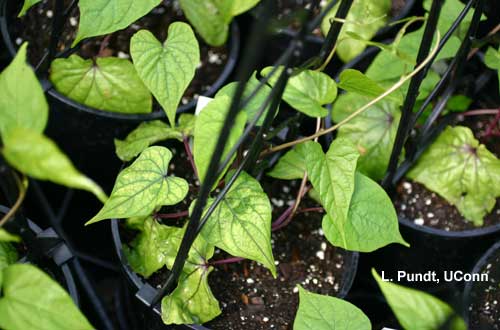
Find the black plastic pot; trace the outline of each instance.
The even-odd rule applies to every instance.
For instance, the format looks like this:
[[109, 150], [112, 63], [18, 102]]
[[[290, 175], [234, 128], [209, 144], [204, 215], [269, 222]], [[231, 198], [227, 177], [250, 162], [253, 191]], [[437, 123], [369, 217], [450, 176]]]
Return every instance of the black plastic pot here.
[[[66, 289], [76, 305], [79, 306], [79, 296], [73, 275], [67, 262], [73, 257], [65, 244], [61, 243], [53, 246], [45, 251], [44, 254], [50, 263], [44, 264], [44, 268], [47, 267], [58, 282]], [[59, 238], [53, 229], [49, 228], [43, 231], [37, 224], [28, 219], [28, 225], [30, 230], [35, 234], [37, 239], [41, 241], [45, 240], [49, 242], [59, 240]], [[0, 214], [4, 215], [10, 210], [7, 207], [0, 205]], [[20, 262], [30, 262], [25, 257], [20, 260]]]
[[[119, 220], [111, 220], [111, 227], [114, 246], [123, 271], [127, 279], [132, 286], [132, 290], [136, 292], [136, 296], [148, 311], [152, 315], [158, 319], [161, 314], [161, 310], [159, 304], [151, 307], [151, 303], [157, 292], [158, 291], [137, 274], [133, 271], [128, 262], [122, 248], [122, 242], [119, 227]], [[350, 290], [357, 272], [359, 254], [356, 252], [348, 252], [348, 256], [350, 256], [345, 264], [346, 266], [346, 272], [342, 287], [340, 288], [338, 298], [345, 298]], [[180, 327], [180, 329], [203, 330], [210, 330], [202, 325], [185, 325]]]
[[[472, 274], [478, 274], [489, 273], [489, 281], [483, 282], [479, 282], [471, 281], [466, 283], [463, 295], [464, 307], [464, 313], [465, 319], [471, 330], [491, 330], [490, 325], [484, 325], [478, 320], [473, 319], [473, 310], [481, 303], [480, 300], [485, 290], [489, 288], [496, 288], [500, 291], [500, 239], [480, 258], [471, 271]], [[491, 309], [498, 311], [500, 311], [500, 301], [498, 301], [497, 305], [492, 305]], [[493, 264], [489, 268], [487, 267], [489, 263]], [[500, 324], [500, 319], [496, 322]]]
[[[114, 154], [114, 138], [123, 138], [142, 122], [166, 118], [165, 113], [160, 110], [147, 114], [123, 114], [104, 111], [85, 106], [68, 98], [56, 91], [50, 82], [44, 78], [41, 82], [46, 92], [51, 111], [46, 134], [56, 140], [59, 145], [82, 170], [94, 178], [106, 180], [111, 174], [116, 174], [121, 163]], [[234, 22], [231, 27], [231, 35], [228, 42], [228, 61], [222, 73], [204, 96], [212, 96], [228, 79], [236, 65], [240, 47], [240, 35], [238, 25]], [[3, 40], [11, 57], [15, 56], [17, 50], [9, 31], [9, 20], [13, 18], [12, 8], [16, 4], [11, 1], [5, 0], [0, 0], [0, 28]], [[178, 108], [178, 113], [186, 112], [194, 109], [196, 105], [196, 99]], [[101, 173], [104, 168], [109, 172]], [[102, 162], [106, 162], [106, 166], [102, 166]]]

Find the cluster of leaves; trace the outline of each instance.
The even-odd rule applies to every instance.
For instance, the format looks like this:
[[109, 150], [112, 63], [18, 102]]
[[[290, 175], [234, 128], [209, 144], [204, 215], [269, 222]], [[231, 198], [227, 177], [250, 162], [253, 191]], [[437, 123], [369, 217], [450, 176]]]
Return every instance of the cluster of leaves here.
[[[149, 31], [143, 30], [137, 32], [131, 40], [130, 48], [133, 64], [130, 60], [116, 57], [101, 57], [90, 59], [85, 59], [75, 54], [67, 58], [56, 59], [51, 63], [50, 78], [57, 91], [82, 104], [105, 111], [133, 114], [143, 114], [152, 112], [152, 94], [163, 108], [171, 124], [175, 123], [175, 112], [186, 88], [193, 78], [200, 59], [198, 42], [189, 25], [184, 23], [174, 23], [168, 27], [168, 37], [164, 44], [157, 40]], [[77, 45], [81, 40], [113, 33], [126, 28], [134, 22], [149, 13], [152, 9], [160, 4], [160, 0], [135, 1], [130, 0], [80, 0], [78, 3], [80, 11], [80, 20], [78, 32], [73, 46]], [[181, 0], [179, 3], [187, 18], [209, 45], [220, 46], [226, 42], [230, 24], [234, 17], [254, 7], [259, 1], [212, 0], [208, 1]], [[25, 0], [20, 16], [24, 15], [26, 11], [42, 0]]]
[[[26, 62], [26, 54], [27, 44], [23, 44], [15, 59], [0, 75], [0, 132], [3, 144], [2, 155], [9, 164], [19, 171], [35, 179], [46, 180], [73, 188], [87, 190], [104, 202], [107, 197], [98, 185], [78, 171], [64, 153], [59, 149], [55, 143], [43, 134], [48, 119], [48, 106], [44, 93], [34, 72]], [[37, 329], [94, 329], [80, 312], [64, 289], [56, 282], [35, 266], [27, 264], [15, 264], [18, 260], [17, 249], [11, 244], [20, 242], [20, 238], [0, 227], [0, 329], [28, 329], [36, 325]]]
[[99, 186], [93, 181], [78, 171], [67, 157], [50, 138], [43, 135], [47, 122], [49, 108], [42, 88], [33, 70], [26, 62], [26, 54], [27, 44], [23, 44], [20, 49], [15, 59], [0, 75], [0, 134], [4, 145], [1, 151], [2, 155], [10, 165], [19, 171], [33, 178], [41, 180], [48, 180], [58, 184], [77, 189], [87, 190], [104, 202], [107, 197]]
[[[203, 183], [217, 141], [211, 137], [217, 136], [222, 128], [237, 83], [229, 83], [211, 100], [196, 117], [182, 115], [177, 126], [155, 122], [142, 124], [122, 141], [116, 140], [117, 153], [122, 159], [128, 161], [139, 155], [130, 165], [119, 174], [109, 199], [90, 223], [113, 218], [128, 219], [127, 224], [140, 232], [125, 250], [133, 269], [146, 278], [163, 267], [171, 268], [176, 255], [184, 229], [161, 224], [154, 215], [161, 209], [169, 209], [187, 198], [189, 184], [186, 180], [169, 174], [169, 165], [172, 159], [172, 151], [162, 146], [149, 146], [166, 139], [185, 140], [192, 135], [194, 163], [198, 179]], [[303, 143], [285, 155], [269, 174], [275, 177], [290, 179], [302, 178], [306, 171], [326, 213], [323, 222], [324, 234], [332, 244], [349, 250], [369, 252], [391, 243], [406, 244], [399, 233], [396, 213], [388, 196], [378, 184], [356, 170], [359, 153], [356, 147], [346, 139], [336, 139], [325, 155], [320, 144], [313, 142]], [[167, 324], [202, 323], [212, 319], [220, 313], [219, 305], [208, 287], [207, 277], [211, 270], [209, 261], [216, 247], [232, 255], [256, 261], [267, 267], [275, 277], [276, 269], [271, 246], [271, 229], [272, 211], [271, 204], [260, 183], [247, 173], [243, 172], [208, 219], [192, 249], [177, 288], [169, 295], [163, 298], [163, 319]], [[285, 88], [283, 100], [296, 110], [312, 117], [323, 117], [328, 115], [324, 105], [333, 102], [337, 95], [337, 83], [326, 74], [305, 69], [292, 77]], [[246, 124], [255, 120], [255, 115], [276, 82], [276, 75], [269, 76], [273, 68], [266, 68], [260, 73], [269, 78], [269, 86], [264, 85], [253, 101], [248, 103], [235, 120], [221, 159], [226, 157], [244, 131]], [[245, 85], [244, 95], [260, 82], [254, 74]], [[218, 179], [230, 178], [235, 174], [226, 167]], [[279, 74], [283, 68], [277, 68], [274, 74]], [[207, 208], [215, 201], [209, 198]], [[201, 305], [208, 306], [202, 311]], [[290, 162], [291, 157], [297, 158]]]
[[[415, 168], [409, 173], [409, 177], [425, 185], [431, 190], [439, 194], [457, 207], [464, 217], [478, 225], [482, 224], [484, 216], [492, 210], [499, 195], [498, 189], [491, 187], [491, 180], [499, 175], [499, 160], [476, 140], [468, 129], [463, 127], [444, 132], [425, 154]], [[378, 46], [381, 50], [364, 74], [355, 70], [346, 70], [340, 76], [339, 87], [347, 92], [339, 96], [332, 109], [332, 115], [334, 123], [340, 123], [355, 112], [362, 105], [383, 93], [386, 88], [392, 85], [413, 68], [424, 27], [404, 35], [405, 29], [401, 30], [392, 44], [388, 45], [371, 42], [369, 44]], [[399, 91], [377, 103], [361, 114], [340, 127], [338, 136], [354, 143], [360, 153], [358, 164], [359, 171], [375, 180], [382, 179], [387, 169], [401, 114], [402, 97], [406, 92], [409, 84], [405, 84]], [[433, 68], [439, 69], [439, 62], [453, 57], [458, 49], [464, 34], [471, 20], [473, 14], [469, 12], [436, 58], [437, 64]], [[438, 24], [438, 29], [442, 35], [448, 30], [464, 7], [458, 0], [448, 0], [444, 2]], [[415, 108], [418, 109], [440, 78], [438, 71], [431, 69], [426, 76], [419, 91]], [[448, 104], [447, 111], [465, 111], [472, 100], [462, 95], [454, 95]], [[498, 51], [490, 47], [486, 56], [486, 64], [493, 69], [498, 69]], [[429, 10], [431, 1], [424, 1], [424, 8]], [[441, 157], [449, 154], [455, 161]]]

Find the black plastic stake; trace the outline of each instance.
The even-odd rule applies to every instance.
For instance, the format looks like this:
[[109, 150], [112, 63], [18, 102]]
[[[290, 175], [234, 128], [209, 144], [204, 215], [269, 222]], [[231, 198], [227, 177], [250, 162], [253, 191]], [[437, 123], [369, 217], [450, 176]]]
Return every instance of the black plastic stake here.
[[[421, 71], [411, 79], [410, 84], [402, 109], [402, 113], [393, 149], [391, 155], [386, 176], [382, 182], [382, 186], [387, 190], [391, 187], [393, 179], [403, 147], [405, 143], [410, 129], [409, 125], [412, 119], [413, 110], [419, 91], [420, 86], [425, 76], [425, 72]], [[427, 57], [431, 48], [443, 2], [443, 0], [433, 0], [428, 19], [425, 28], [422, 40], [417, 57], [416, 66], [417, 68]]]

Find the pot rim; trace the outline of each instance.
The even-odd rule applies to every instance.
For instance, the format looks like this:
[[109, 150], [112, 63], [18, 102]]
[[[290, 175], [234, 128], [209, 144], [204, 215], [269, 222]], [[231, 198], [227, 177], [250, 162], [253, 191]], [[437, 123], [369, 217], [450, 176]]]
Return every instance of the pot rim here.
[[[122, 120], [135, 121], [149, 121], [157, 119], [165, 119], [167, 114], [162, 110], [144, 114], [128, 114], [106, 111], [90, 107], [70, 99], [57, 91], [49, 80], [44, 78], [40, 80], [47, 94], [55, 99], [72, 107], [77, 111], [90, 113], [96, 116]], [[236, 66], [240, 50], [240, 29], [235, 19], [231, 24], [231, 36], [226, 44], [229, 50], [227, 62], [222, 72], [217, 79], [211, 86], [208, 91], [201, 95], [208, 97], [213, 96], [226, 82]], [[11, 58], [15, 57], [17, 50], [9, 33], [8, 20], [8, 0], [0, 0], [0, 24], [1, 36]], [[188, 103], [177, 108], [177, 113], [181, 113], [189, 111], [195, 108], [198, 100], [194, 99]]]
[[[80, 305], [79, 296], [75, 281], [72, 273], [68, 264], [65, 263], [60, 266], [62, 274], [64, 278], [65, 282], [65, 288], [71, 297], [76, 306], [79, 307]], [[40, 234], [43, 230], [35, 223], [29, 219], [27, 219], [29, 227], [36, 235]], [[0, 213], [5, 214], [11, 209], [7, 207], [0, 204]], [[57, 269], [58, 267], [54, 261], [54, 265]], [[52, 259], [54, 258], [49, 258]]]
[[461, 231], [448, 231], [441, 229], [434, 228], [416, 224], [408, 219], [404, 217], [398, 217], [399, 223], [406, 227], [416, 231], [424, 233], [429, 235], [436, 236], [444, 238], [461, 239], [473, 238], [492, 235], [500, 233], [500, 223], [491, 226]]
[[[488, 249], [479, 259], [472, 269], [471, 273], [479, 273], [486, 263], [487, 264], [490, 258], [495, 252], [500, 251], [500, 239]], [[471, 302], [471, 292], [475, 284], [474, 280], [466, 283], [463, 293], [462, 300], [464, 302], [463, 309], [464, 309], [463, 313], [465, 317], [466, 324], [469, 324], [469, 320], [470, 312], [468, 307]]]
[[[133, 271], [125, 256], [123, 251], [121, 237], [118, 222], [121, 220], [115, 219], [111, 220], [111, 228], [114, 247], [121, 265], [122, 270], [125, 274], [129, 282], [130, 282], [139, 290], [145, 286], [149, 286], [148, 282], [143, 280], [138, 274]], [[345, 264], [345, 282], [344, 282], [337, 298], [342, 299], [346, 297], [352, 286], [357, 273], [359, 257], [359, 252], [349, 251], [345, 250], [348, 255], [350, 255], [349, 262]], [[201, 325], [183, 325], [185, 329], [200, 330], [211, 330]], [[153, 309], [156, 314], [161, 315], [160, 306], [157, 304]]]

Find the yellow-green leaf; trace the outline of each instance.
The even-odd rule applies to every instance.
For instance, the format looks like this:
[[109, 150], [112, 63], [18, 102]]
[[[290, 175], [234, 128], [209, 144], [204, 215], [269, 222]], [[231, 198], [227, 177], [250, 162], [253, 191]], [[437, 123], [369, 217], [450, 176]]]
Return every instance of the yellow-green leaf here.
[[152, 214], [153, 210], [160, 206], [175, 205], [184, 199], [189, 189], [189, 185], [184, 179], [168, 175], [169, 164], [173, 154], [166, 148], [158, 146], [154, 146], [146, 149], [141, 154], [130, 166], [120, 172], [117, 178], [111, 195], [97, 215], [92, 218], [87, 224], [89, 224], [103, 220], [116, 218], [123, 219], [132, 217], [147, 216]]
[[0, 75], [0, 134], [5, 134], [7, 130], [22, 127], [30, 129], [39, 133], [43, 132], [47, 123], [48, 115], [48, 105], [41, 86], [32, 68], [26, 62], [27, 43], [24, 43], [20, 48], [14, 60]]
[[85, 60], [77, 55], [72, 55], [68, 58], [56, 59], [51, 64], [50, 78], [57, 91], [78, 102], [97, 109], [112, 112], [137, 114], [152, 112], [152, 98], [150, 93], [139, 77], [133, 65], [129, 60], [112, 57], [98, 58], [94, 61], [90, 59]]
[[112, 33], [126, 28], [135, 21], [149, 13], [152, 9], [161, 3], [161, 0], [143, 0], [139, 1], [135, 0], [79, 0], [80, 18], [80, 23], [76, 39], [73, 44], [74, 46], [83, 39]]
[[157, 40], [153, 34], [145, 29], [138, 32], [132, 37], [130, 49], [134, 65], [139, 75], [145, 84], [153, 94], [163, 108], [169, 120], [171, 126], [175, 126], [175, 117], [177, 108], [184, 93], [194, 77], [196, 69], [200, 61], [200, 52], [198, 42], [191, 28], [188, 24], [180, 22], [175, 22], [170, 25], [168, 29], [168, 37], [164, 44]]
[[37, 132], [22, 128], [16, 128], [8, 132], [4, 139], [5, 144], [2, 153], [9, 164], [21, 172], [36, 179], [43, 180], [48, 180], [58, 184], [73, 188], [86, 190], [92, 193], [104, 203], [107, 197], [99, 186], [93, 181], [78, 171], [67, 156], [62, 152], [52, 140]]

